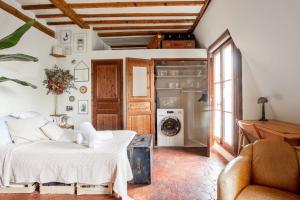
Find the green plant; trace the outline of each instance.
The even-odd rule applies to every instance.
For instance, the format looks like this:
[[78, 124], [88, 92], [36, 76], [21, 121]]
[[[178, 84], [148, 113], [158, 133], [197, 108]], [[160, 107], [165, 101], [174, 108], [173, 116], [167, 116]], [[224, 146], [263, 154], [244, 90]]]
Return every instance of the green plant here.
[[[19, 28], [11, 34], [1, 39], [0, 40], [0, 49], [5, 49], [10, 48], [16, 45], [22, 37], [32, 26], [35, 22], [35, 20], [31, 20]], [[39, 60], [35, 57], [29, 56], [30, 55], [20, 54], [3, 54], [1, 55], [0, 56], [0, 62], [7, 61], [25, 61], [29, 62], [30, 61], [36, 62]], [[30, 83], [16, 79], [0, 76], [0, 83], [3, 82], [8, 81], [12, 81], [18, 84], [20, 84], [24, 86], [29, 86], [35, 89], [37, 88], [36, 86]]]

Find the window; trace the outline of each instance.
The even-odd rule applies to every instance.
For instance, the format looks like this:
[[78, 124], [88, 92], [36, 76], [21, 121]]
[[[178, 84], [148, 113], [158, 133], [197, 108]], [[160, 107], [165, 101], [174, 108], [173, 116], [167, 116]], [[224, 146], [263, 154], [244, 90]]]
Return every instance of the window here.
[[212, 51], [210, 58], [211, 60], [211, 87], [211, 91], [212, 100], [211, 104], [212, 108], [212, 133], [214, 141], [219, 143], [228, 151], [233, 154], [237, 151], [238, 129], [234, 120], [241, 119], [241, 72], [240, 55], [233, 42], [230, 38], [226, 38], [228, 39]]

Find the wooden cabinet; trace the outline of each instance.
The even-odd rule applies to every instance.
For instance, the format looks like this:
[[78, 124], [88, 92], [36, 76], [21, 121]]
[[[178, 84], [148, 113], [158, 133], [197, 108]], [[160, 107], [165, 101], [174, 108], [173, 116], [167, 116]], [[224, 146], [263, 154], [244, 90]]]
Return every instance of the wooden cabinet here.
[[126, 61], [127, 73], [126, 71], [127, 83], [127, 129], [135, 131], [138, 133], [143, 134], [149, 133], [154, 134], [155, 132], [155, 121], [154, 90], [154, 65], [152, 60], [139, 59], [131, 58], [127, 58]]
[[162, 48], [169, 49], [178, 49], [191, 48], [195, 48], [195, 40], [163, 40], [162, 43]]
[[123, 129], [123, 103], [122, 99], [123, 95], [123, 88], [122, 84], [123, 78], [123, 64], [122, 60], [99, 60], [93, 61], [92, 76], [92, 88], [93, 100], [92, 98], [93, 106], [92, 105], [93, 112], [93, 124], [97, 130], [112, 130]]

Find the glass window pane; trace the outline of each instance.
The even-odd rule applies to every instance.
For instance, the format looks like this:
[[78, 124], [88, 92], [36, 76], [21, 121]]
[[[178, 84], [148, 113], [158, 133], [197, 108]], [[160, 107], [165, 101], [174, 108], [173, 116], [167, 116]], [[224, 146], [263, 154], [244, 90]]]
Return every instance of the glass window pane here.
[[232, 58], [233, 60], [232, 55], [232, 45], [228, 45], [223, 51], [223, 78], [224, 82], [226, 80], [232, 79]]
[[214, 133], [213, 131], [214, 135], [215, 136], [219, 138], [221, 137], [221, 112], [219, 111], [215, 111], [214, 114], [214, 129], [213, 127]]
[[233, 101], [232, 88], [232, 81], [227, 81], [225, 82], [224, 83], [223, 97], [224, 107], [224, 111], [232, 112], [233, 111], [232, 108]]
[[220, 66], [221, 62], [220, 57], [221, 59], [220, 54], [221, 53], [216, 53], [218, 54], [214, 55], [214, 73], [213, 71], [214, 77], [214, 82], [220, 82]]
[[222, 84], [218, 83], [214, 85], [215, 89], [214, 87], [214, 105], [213, 103], [214, 109], [219, 110], [221, 110], [221, 85]]
[[232, 145], [233, 145], [233, 124], [232, 113], [224, 113], [224, 139], [227, 144]]

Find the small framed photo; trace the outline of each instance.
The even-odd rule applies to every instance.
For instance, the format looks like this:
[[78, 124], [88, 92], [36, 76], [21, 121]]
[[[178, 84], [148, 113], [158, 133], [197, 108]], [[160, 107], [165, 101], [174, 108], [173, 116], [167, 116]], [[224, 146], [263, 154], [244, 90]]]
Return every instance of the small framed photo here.
[[87, 51], [87, 34], [83, 33], [79, 33], [74, 35], [74, 45], [73, 49], [75, 53], [82, 53]]
[[71, 44], [72, 38], [72, 31], [70, 30], [64, 30], [60, 32], [60, 43], [64, 45], [69, 44]]
[[71, 112], [69, 111], [73, 111], [73, 106], [66, 106], [66, 111]]
[[88, 114], [88, 100], [79, 100], [78, 103], [78, 113], [81, 114]]
[[89, 69], [87, 65], [82, 61], [81, 61], [75, 66], [74, 71], [74, 81], [77, 82], [88, 82], [89, 80]]

